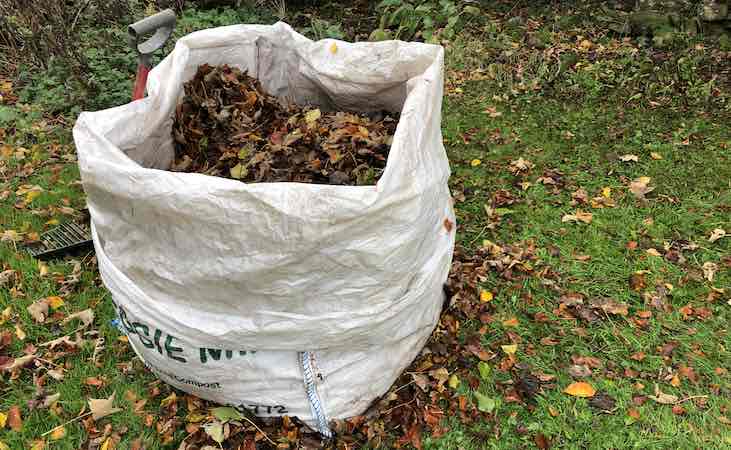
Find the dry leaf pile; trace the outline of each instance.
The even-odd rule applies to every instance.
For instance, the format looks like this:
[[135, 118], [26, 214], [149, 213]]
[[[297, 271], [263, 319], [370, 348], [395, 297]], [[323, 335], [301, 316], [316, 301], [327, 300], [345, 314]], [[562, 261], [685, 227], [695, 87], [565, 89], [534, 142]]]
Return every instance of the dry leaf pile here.
[[372, 185], [379, 179], [385, 167], [397, 120], [383, 113], [355, 114], [344, 112], [324, 113], [318, 109], [293, 105], [283, 105], [274, 97], [265, 92], [258, 80], [234, 67], [201, 65], [192, 80], [184, 85], [185, 96], [176, 111], [173, 134], [177, 149], [172, 171], [195, 172], [236, 179], [246, 182], [298, 182], [339, 185]]

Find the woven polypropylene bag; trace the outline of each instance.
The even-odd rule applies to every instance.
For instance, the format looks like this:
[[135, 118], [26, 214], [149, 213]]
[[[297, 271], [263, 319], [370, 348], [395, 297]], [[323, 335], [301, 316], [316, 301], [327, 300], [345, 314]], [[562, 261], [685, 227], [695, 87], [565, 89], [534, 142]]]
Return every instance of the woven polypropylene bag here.
[[[440, 131], [444, 52], [440, 46], [405, 42], [349, 43], [334, 40], [310, 41], [281, 22], [272, 26], [240, 25], [199, 31], [177, 41], [174, 51], [150, 73], [147, 98], [109, 110], [81, 113], [74, 130], [83, 185], [86, 192], [101, 276], [111, 294], [130, 344], [153, 372], [170, 384], [204, 398], [248, 409], [259, 415], [296, 415], [327, 433], [327, 420], [361, 414], [377, 396], [382, 395], [422, 348], [436, 324], [443, 300], [442, 286], [448, 274], [454, 242], [454, 217], [448, 185], [449, 167]], [[368, 111], [385, 109], [401, 113], [385, 171], [376, 186], [339, 186], [292, 183], [248, 183], [200, 174], [167, 172], [173, 158], [172, 118], [185, 84], [202, 64], [232, 64], [259, 78], [267, 91], [281, 98], [330, 110]]]

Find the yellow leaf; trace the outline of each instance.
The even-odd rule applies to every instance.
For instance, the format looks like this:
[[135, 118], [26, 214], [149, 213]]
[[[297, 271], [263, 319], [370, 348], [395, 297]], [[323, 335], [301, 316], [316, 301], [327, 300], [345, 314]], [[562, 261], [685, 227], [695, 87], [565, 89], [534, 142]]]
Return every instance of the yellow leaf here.
[[20, 325], [16, 324], [15, 327], [15, 334], [19, 340], [23, 340], [26, 338], [26, 334], [22, 328], [21, 329]]
[[45, 276], [49, 273], [49, 269], [47, 265], [48, 264], [42, 263], [44, 262], [39, 262], [39, 273], [41, 277]]
[[7, 414], [0, 412], [0, 429], [4, 428], [7, 421]]
[[552, 406], [550, 406], [548, 407], [549, 413], [552, 417], [556, 417], [560, 414], [558, 410]]
[[247, 171], [241, 163], [237, 163], [234, 167], [230, 168], [230, 176], [235, 179], [240, 179], [247, 174]]
[[51, 308], [55, 310], [64, 305], [64, 303], [63, 299], [57, 296], [52, 296], [47, 298], [48, 303]]
[[596, 390], [589, 383], [583, 382], [574, 382], [567, 387], [564, 391], [566, 393], [573, 396], [587, 398], [595, 396]]
[[449, 387], [453, 389], [457, 389], [460, 384], [460, 381], [456, 374], [452, 374], [454, 375], [451, 375], [448, 381], [448, 383]]
[[611, 188], [609, 187], [604, 187], [602, 190], [602, 196], [608, 199], [611, 198]]
[[309, 126], [313, 124], [321, 117], [321, 113], [320, 109], [314, 109], [305, 113], [305, 120]]
[[664, 157], [660, 154], [656, 152], [651, 152], [650, 155], [653, 160], [662, 160], [663, 158]]
[[656, 256], [658, 257], [661, 256], [661, 255], [658, 250], [657, 250], [653, 248], [650, 248], [646, 250], [647, 255]]
[[160, 404], [162, 407], [166, 407], [176, 402], [177, 401], [177, 397], [174, 391], [169, 396], [162, 400]]
[[502, 345], [501, 348], [506, 354], [510, 355], [514, 355], [517, 351], [518, 345], [516, 344], [512, 344], [510, 345]]
[[26, 194], [25, 201], [26, 203], [30, 203], [41, 195], [39, 191], [32, 190], [34, 191], [31, 191]]
[[681, 382], [677, 374], [675, 374], [672, 378], [670, 382], [671, 385], [675, 387], [679, 387], [681, 384]]
[[0, 441], [0, 450], [10, 450], [10, 447], [2, 441]]
[[489, 291], [481, 290], [480, 295], [480, 301], [484, 303], [492, 301], [494, 297], [492, 293]]
[[111, 450], [115, 447], [111, 438], [107, 438], [101, 447], [100, 450]]
[[512, 318], [511, 318], [502, 322], [502, 325], [505, 327], [517, 327], [519, 324], [518, 318], [514, 317]]
[[337, 53], [338, 49], [337, 45], [334, 41], [329, 48], [330, 53], [335, 54]]
[[4, 309], [0, 315], [0, 325], [4, 324], [5, 322], [9, 320], [12, 315], [12, 307], [8, 306], [8, 307]]
[[481, 164], [481, 160], [479, 159], [473, 159], [470, 164], [471, 164], [472, 168], [473, 167], [479, 166]]
[[54, 429], [50, 436], [52, 440], [57, 440], [61, 439], [66, 436], [66, 431], [65, 427], [61, 426]]
[[51, 226], [55, 226], [59, 224], [60, 222], [59, 220], [54, 218], [46, 222], [45, 225]]

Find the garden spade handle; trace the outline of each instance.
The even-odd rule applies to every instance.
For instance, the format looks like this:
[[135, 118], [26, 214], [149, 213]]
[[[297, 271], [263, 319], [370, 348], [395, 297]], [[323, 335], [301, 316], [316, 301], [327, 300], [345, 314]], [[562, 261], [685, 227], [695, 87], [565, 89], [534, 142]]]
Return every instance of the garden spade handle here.
[[[152, 56], [154, 52], [162, 48], [171, 36], [176, 23], [176, 16], [173, 10], [168, 9], [154, 15], [141, 20], [133, 24], [128, 27], [129, 40], [130, 44], [138, 54], [139, 62], [135, 84], [133, 91], [132, 99], [137, 100], [143, 98], [148, 74], [152, 67]], [[149, 34], [153, 34], [147, 40], [140, 42], [143, 37]]]

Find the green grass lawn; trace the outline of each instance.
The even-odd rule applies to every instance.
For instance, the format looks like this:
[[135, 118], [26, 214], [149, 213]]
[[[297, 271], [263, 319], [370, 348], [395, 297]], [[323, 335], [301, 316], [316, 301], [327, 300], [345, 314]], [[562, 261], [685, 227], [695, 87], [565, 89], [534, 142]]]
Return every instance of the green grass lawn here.
[[[728, 328], [731, 315], [731, 236], [709, 241], [715, 229], [731, 233], [731, 158], [727, 80], [706, 71], [719, 57], [712, 45], [684, 39], [651, 65], [647, 50], [587, 25], [543, 9], [523, 10], [532, 29], [546, 37], [555, 54], [525, 44], [528, 30], [491, 18], [448, 45], [447, 87], [443, 107], [443, 135], [452, 167], [460, 260], [473, 255], [490, 262], [489, 248], [513, 244], [510, 269], [491, 266], [468, 292], [487, 291], [494, 295], [482, 308], [486, 317], [464, 317], [456, 334], [455, 355], [474, 336], [493, 357], [479, 365], [477, 356], [459, 358], [449, 368], [455, 379], [435, 400], [446, 416], [438, 424], [420, 427], [421, 439], [400, 439], [408, 430], [386, 425], [383, 449], [419, 443], [429, 449], [537, 448], [731, 448], [731, 339]], [[69, 130], [73, 122], [46, 115], [35, 104], [0, 105], [0, 273], [0, 330], [11, 343], [0, 345], [0, 354], [15, 357], [32, 352], [42, 356], [26, 368], [2, 374], [0, 384], [0, 448], [174, 449], [196, 429], [202, 406], [163, 385], [142, 367], [116, 328], [110, 298], [100, 282], [93, 254], [42, 265], [23, 252], [22, 242], [72, 217], [85, 205]], [[83, 413], [88, 399], [112, 396], [122, 411], [97, 421], [77, 420], [52, 436], [43, 434]], [[33, 301], [58, 296], [43, 323], [37, 323], [26, 309]], [[588, 382], [597, 392], [593, 398], [580, 398], [563, 392], [573, 382]], [[62, 321], [65, 316], [87, 309], [94, 310], [93, 325]], [[643, 200], [632, 193], [631, 184], [642, 178], [651, 189]], [[73, 342], [52, 348], [40, 344], [68, 335]], [[391, 416], [413, 407], [396, 402], [386, 408]], [[5, 418], [15, 406], [19, 408], [22, 424]], [[452, 408], [459, 397], [467, 399], [462, 415]], [[461, 318], [456, 303], [445, 313]], [[613, 307], [606, 310], [590, 306], [602, 301]], [[538, 380], [536, 389], [525, 388], [526, 380]], [[393, 424], [386, 416], [369, 424]], [[367, 445], [360, 437], [347, 449]], [[439, 332], [449, 328], [451, 322], [443, 320]], [[478, 411], [479, 396], [489, 401]], [[206, 26], [206, 16], [194, 24]]]

